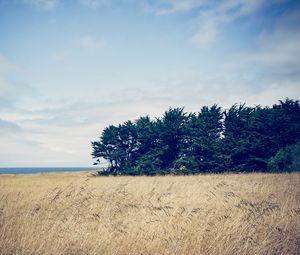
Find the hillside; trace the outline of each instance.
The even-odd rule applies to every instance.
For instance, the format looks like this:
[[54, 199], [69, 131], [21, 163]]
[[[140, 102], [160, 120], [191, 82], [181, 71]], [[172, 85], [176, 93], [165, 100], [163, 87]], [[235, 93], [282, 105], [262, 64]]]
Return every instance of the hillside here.
[[189, 176], [137, 177], [95, 177], [87, 172], [79, 173], [56, 173], [25, 175], [0, 175], [0, 254], [136, 254], [252, 254], [297, 254], [300, 249], [300, 174], [234, 174]]

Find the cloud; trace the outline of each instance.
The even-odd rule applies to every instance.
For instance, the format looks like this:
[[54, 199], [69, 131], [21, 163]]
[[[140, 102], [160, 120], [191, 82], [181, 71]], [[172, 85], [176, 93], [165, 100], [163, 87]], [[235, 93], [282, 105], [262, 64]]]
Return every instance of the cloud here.
[[17, 65], [13, 62], [11, 61], [7, 58], [0, 52], [0, 75], [2, 75], [6, 73], [14, 71], [19, 69]]
[[11, 133], [20, 132], [21, 130], [20, 126], [17, 124], [13, 122], [4, 120], [2, 119], [0, 119], [0, 135], [6, 134], [7, 133]]
[[87, 35], [87, 36], [82, 37], [80, 40], [80, 44], [83, 48], [93, 50], [102, 49], [105, 45], [103, 41], [99, 39], [92, 36]]
[[[196, 54], [194, 58], [183, 58], [182, 69], [175, 67], [178, 63], [174, 63], [174, 69], [165, 69], [155, 72], [156, 68], [145, 70], [144, 75], [132, 71], [136, 66], [133, 59], [128, 59], [129, 73], [122, 78], [122, 72], [128, 69], [120, 70], [118, 65], [113, 65], [114, 73], [109, 69], [101, 70], [101, 64], [97, 66], [99, 62], [90, 63], [97, 67], [85, 76], [81, 85], [77, 80], [73, 83], [65, 78], [78, 77], [72, 72], [58, 78], [67, 81], [64, 88], [54, 86], [52, 91], [41, 83], [49, 79], [45, 84], [51, 84], [53, 77], [46, 76], [32, 84], [26, 84], [19, 66], [8, 58], [0, 54], [0, 142], [2, 149], [0, 156], [0, 164], [27, 166], [92, 165], [90, 141], [97, 139], [105, 127], [111, 124], [116, 125], [129, 119], [133, 120], [148, 113], [151, 117], [160, 117], [167, 108], [185, 106], [187, 111], [198, 111], [202, 106], [216, 103], [225, 108], [229, 107], [234, 103], [245, 102], [249, 105], [262, 104], [269, 106], [286, 97], [300, 99], [300, 57], [300, 46], [299, 11], [285, 11], [284, 15], [277, 15], [271, 31], [264, 31], [254, 44], [249, 42], [248, 49], [221, 53], [217, 60], [206, 63], [206, 56], [212, 55], [204, 55], [202, 60], [197, 59], [199, 51], [192, 48]], [[222, 32], [223, 28], [243, 17], [254, 14], [267, 6], [261, 1], [242, 1], [160, 0], [148, 2], [149, 10], [157, 15], [178, 15], [182, 15], [196, 24], [192, 30], [194, 43], [200, 47], [212, 44]], [[105, 45], [101, 39], [89, 34], [76, 41], [76, 46], [91, 50], [103, 49]], [[68, 52], [61, 51], [49, 56], [53, 61], [68, 61]], [[81, 1], [93, 8], [109, 5], [109, 1]], [[35, 96], [35, 90], [32, 85], [44, 92], [51, 91], [46, 95]], [[118, 3], [132, 3], [136, 0], [119, 0]], [[186, 53], [176, 52], [174, 56], [179, 59]], [[166, 55], [156, 57], [157, 63]], [[35, 75], [40, 69], [31, 70]], [[187, 59], [196, 64], [185, 62]], [[68, 89], [68, 93], [61, 93]], [[102, 75], [108, 70], [108, 74]], [[114, 76], [108, 78], [103, 76]]]
[[56, 52], [50, 56], [52, 57], [50, 58], [54, 61], [59, 62], [65, 61], [69, 54], [69, 52], [63, 51], [61, 52]]
[[210, 2], [209, 0], [158, 0], [156, 1], [146, 1], [144, 8], [147, 11], [155, 13], [157, 15], [164, 15], [173, 14], [179, 12], [188, 12], [196, 8], [198, 8], [207, 6]]
[[92, 9], [95, 9], [99, 7], [106, 7], [110, 6], [110, 5], [112, 1], [113, 0], [79, 0], [80, 3], [85, 6]]
[[[66, 148], [62, 148], [60, 144], [54, 144], [58, 142], [53, 136], [49, 136], [49, 139], [54, 139], [51, 147], [49, 147], [48, 140], [38, 142], [30, 140], [32, 138], [27, 134], [17, 135], [0, 137], [0, 143], [3, 149], [0, 154], [0, 167], [39, 167], [46, 166], [50, 167], [65, 166], [84, 166], [89, 165], [85, 162], [82, 162], [80, 153], [82, 153], [82, 151], [74, 155], [72, 152], [64, 150]], [[90, 159], [90, 166], [92, 163], [92, 159]], [[88, 150], [85, 146], [83, 150]], [[24, 136], [29, 137], [24, 139]], [[41, 138], [47, 138], [46, 136]]]
[[252, 15], [261, 9], [266, 6], [266, 2], [262, 0], [253, 1], [233, 0], [227, 1], [221, 1], [207, 9], [199, 11], [198, 20], [199, 18], [199, 25], [198, 30], [193, 37], [193, 42], [199, 47], [201, 47], [214, 42], [220, 30], [225, 27], [239, 18]]
[[216, 23], [212, 20], [207, 20], [194, 35], [193, 34], [192, 41], [198, 46], [203, 46], [208, 45], [214, 41], [217, 35], [218, 31], [218, 29]]
[[40, 10], [51, 10], [58, 6], [60, 2], [60, 0], [23, 0], [24, 3], [27, 4], [31, 5]]
[[145, 9], [158, 15], [167, 15], [181, 13], [187, 13], [192, 12], [196, 13], [196, 18], [198, 25], [196, 30], [191, 40], [199, 47], [205, 46], [214, 42], [221, 29], [230, 23], [241, 17], [252, 15], [267, 5], [267, 1], [261, 0], [246, 1], [242, 0], [213, 1], [205, 0], [159, 0], [157, 1], [148, 1], [145, 5]]
[[300, 99], [300, 58], [298, 57], [300, 54], [300, 48], [299, 44], [300, 38], [300, 10], [295, 10], [286, 12], [276, 20], [273, 30], [261, 34], [254, 46], [246, 51], [242, 52], [233, 53], [230, 60], [224, 64], [223, 68], [226, 73], [238, 73], [245, 76], [252, 76], [252, 86], [263, 91], [264, 86], [265, 87], [269, 88], [270, 95], [276, 95], [275, 91], [279, 91], [282, 93], [282, 97], [291, 97], [296, 99]]
[[[40, 105], [35, 108], [30, 110], [23, 108], [13, 112], [9, 111], [5, 114], [6, 118], [0, 118], [0, 143], [2, 149], [0, 155], [0, 166], [14, 166], [18, 165], [22, 167], [27, 166], [81, 166], [92, 165], [92, 159], [90, 155], [91, 147], [89, 142], [97, 137], [101, 128], [102, 128], [100, 118], [106, 119], [106, 116], [101, 115], [101, 108], [92, 107], [87, 105], [83, 102], [71, 103], [67, 99], [64, 104], [56, 100], [51, 101], [39, 99]], [[97, 115], [98, 119], [95, 121]]]
[[[157, 79], [151, 82], [148, 87], [160, 85], [159, 90], [153, 94], [146, 92], [148, 96], [153, 96], [153, 100], [163, 100], [172, 106], [187, 106], [188, 110], [193, 110], [202, 105], [210, 105], [216, 103], [226, 108], [230, 106], [234, 103], [245, 102], [250, 105], [262, 104], [271, 106], [279, 100], [288, 97], [294, 99], [300, 99], [300, 57], [300, 25], [300, 13], [299, 9], [287, 11], [277, 17], [273, 26], [272, 30], [263, 32], [250, 47], [242, 49], [238, 51], [232, 51], [227, 54], [222, 55], [211, 67], [207, 66], [202, 70], [198, 66], [192, 70], [179, 72], [171, 75], [166, 73], [164, 78]], [[254, 7], [244, 8], [243, 12], [247, 13], [252, 12]], [[164, 99], [154, 98], [155, 93], [157, 95], [169, 95]], [[207, 40], [211, 39], [209, 36]]]
[[294, 11], [286, 13], [281, 17], [277, 21], [275, 27], [273, 31], [269, 33], [263, 33], [260, 37], [256, 48], [249, 55], [247, 59], [252, 63], [259, 64], [263, 67], [271, 71], [275, 74], [289, 75], [291, 77], [292, 74], [296, 74], [300, 75], [300, 58], [297, 56], [300, 56], [300, 43], [299, 45], [300, 37], [300, 10], [294, 10]]
[[0, 54], [0, 112], [6, 111], [9, 108], [15, 108], [18, 103], [19, 102], [28, 97], [34, 96], [35, 90], [30, 86], [26, 83], [15, 78], [19, 76], [21, 68], [16, 64], [7, 58]]
[[56, 24], [57, 23], [57, 19], [55, 18], [50, 18], [52, 19], [48, 19], [48, 23], [51, 24]]

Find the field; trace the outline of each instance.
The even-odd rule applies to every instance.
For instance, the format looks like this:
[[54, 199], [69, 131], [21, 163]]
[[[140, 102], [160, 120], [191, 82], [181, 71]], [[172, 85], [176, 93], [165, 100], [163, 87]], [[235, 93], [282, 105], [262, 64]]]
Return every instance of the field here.
[[95, 177], [86, 171], [78, 173], [56, 173], [25, 175], [0, 175], [0, 254], [114, 254], [223, 254], [300, 254], [300, 174], [238, 174], [183, 176], [145, 177]]

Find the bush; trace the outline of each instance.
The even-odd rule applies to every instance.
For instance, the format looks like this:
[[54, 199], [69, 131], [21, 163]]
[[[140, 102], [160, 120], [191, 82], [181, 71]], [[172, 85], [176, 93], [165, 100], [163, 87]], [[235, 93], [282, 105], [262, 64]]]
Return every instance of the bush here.
[[294, 171], [299, 171], [300, 169], [300, 141], [298, 141], [298, 142], [292, 145], [290, 145], [284, 148], [279, 150], [275, 155], [275, 156], [270, 159], [268, 163], [268, 168], [270, 172], [274, 172], [287, 171], [289, 172]]

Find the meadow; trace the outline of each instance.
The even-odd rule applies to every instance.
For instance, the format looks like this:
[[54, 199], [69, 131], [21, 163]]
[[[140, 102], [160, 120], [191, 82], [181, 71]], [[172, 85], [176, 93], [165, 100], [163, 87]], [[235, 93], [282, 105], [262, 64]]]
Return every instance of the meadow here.
[[283, 174], [266, 174], [260, 173], [183, 176], [127, 177], [96, 177], [90, 172], [75, 172], [73, 173], [53, 173], [22, 175], [0, 175], [0, 254], [6, 255], [13, 254], [134, 254], [220, 254], [224, 255], [243, 254], [299, 254], [300, 248], [300, 173]]

